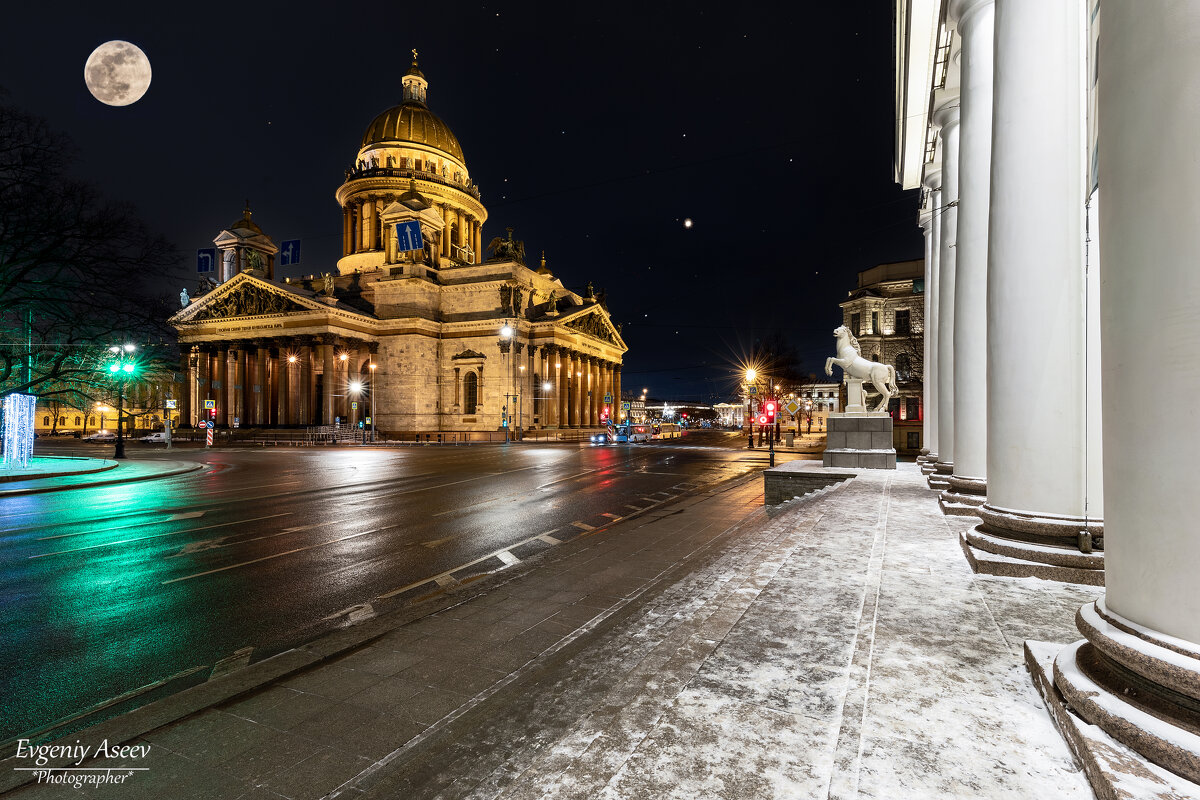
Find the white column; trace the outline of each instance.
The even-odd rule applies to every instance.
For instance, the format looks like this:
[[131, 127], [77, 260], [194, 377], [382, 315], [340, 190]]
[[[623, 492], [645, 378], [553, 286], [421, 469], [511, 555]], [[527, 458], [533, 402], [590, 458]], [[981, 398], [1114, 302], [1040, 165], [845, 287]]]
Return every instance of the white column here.
[[1200, 592], [1195, 588], [1200, 561], [1200, 538], [1196, 531], [1197, 454], [1200, 450], [1200, 419], [1195, 398], [1200, 397], [1200, 363], [1196, 360], [1200, 335], [1200, 271], [1195, 262], [1200, 249], [1200, 163], [1197, 159], [1195, 134], [1200, 128], [1200, 103], [1183, 100], [1200, 96], [1200, 6], [1182, 2], [1158, 4], [1105, 0], [1105, 47], [1100, 73], [1099, 123], [1104, 149], [1100, 164], [1104, 201], [1100, 208], [1102, 369], [1108, 606], [1114, 611], [1157, 630], [1200, 643]]
[[994, 8], [992, 0], [953, 0], [949, 11], [958, 19], [958, 29], [962, 38], [961, 69], [961, 149], [959, 159], [959, 198], [954, 297], [954, 461], [949, 490], [942, 497], [946, 512], [967, 512], [983, 503], [986, 486], [987, 462], [987, 260], [990, 195]]
[[937, 314], [938, 258], [940, 254], [941, 182], [941, 170], [934, 169], [927, 172], [923, 182], [929, 192], [929, 216], [924, 225], [926, 241], [923, 328], [922, 334], [924, 371], [922, 377], [923, 392], [922, 403], [923, 440], [927, 461], [935, 462], [937, 455], [937, 420], [936, 409], [937, 387]]
[[937, 322], [937, 472], [930, 476], [930, 487], [946, 488], [946, 480], [953, 468], [954, 424], [954, 306], [957, 227], [959, 187], [959, 98], [951, 98], [934, 113], [934, 123], [941, 127], [942, 151], [941, 223], [939, 236]]
[[[1099, 209], [1106, 597], [1081, 609], [1076, 621], [1087, 641], [1068, 646], [1056, 657], [1055, 681], [1074, 711], [1152, 761], [1200, 783], [1200, 738], [1194, 731], [1194, 709], [1200, 701], [1200, 595], [1195, 582], [1200, 563], [1200, 538], [1196, 531], [1196, 455], [1200, 450], [1200, 365], [1195, 348], [1200, 339], [1200, 272], [1195, 263], [1200, 247], [1200, 160], [1196, 158], [1195, 136], [1200, 120], [1200, 5], [1182, 0], [1104, 0], [1104, 47], [1098, 75], [1098, 131], [1103, 150], [1099, 163], [1104, 200]], [[1138, 677], [1106, 669], [1097, 652]], [[1152, 716], [1139, 711], [1150, 697], [1159, 700]]]
[[987, 503], [980, 511], [986, 533], [1018, 532], [1043, 543], [1076, 547], [1078, 532], [1087, 528], [1085, 449], [1086, 414], [1085, 355], [1084, 179], [1085, 145], [1082, 70], [1082, 17], [1075, 3], [1038, 0], [995, 0], [996, 58], [987, 295]]

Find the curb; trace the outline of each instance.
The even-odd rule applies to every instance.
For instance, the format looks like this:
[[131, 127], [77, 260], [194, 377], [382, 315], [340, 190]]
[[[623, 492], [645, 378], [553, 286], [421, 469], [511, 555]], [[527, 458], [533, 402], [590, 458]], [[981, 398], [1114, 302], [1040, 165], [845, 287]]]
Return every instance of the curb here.
[[52, 456], [38, 456], [38, 458], [49, 458], [61, 460], [98, 461], [102, 462], [99, 467], [65, 472], [56, 472], [17, 476], [0, 474], [0, 483], [25, 481], [93, 474], [116, 468], [120, 464], [112, 459], [98, 459]]
[[[203, 464], [188, 464], [182, 466], [158, 472], [141, 475], [74, 484], [51, 486], [41, 486], [18, 489], [0, 490], [0, 498], [89, 488], [164, 478], [195, 471], [203, 469]], [[53, 477], [67, 477], [89, 473], [67, 473], [59, 476], [41, 476], [37, 478], [30, 478], [26, 480], [40, 480]], [[95, 470], [90, 473], [101, 472], [106, 470]], [[109, 469], [115, 468], [118, 464], [114, 464]]]

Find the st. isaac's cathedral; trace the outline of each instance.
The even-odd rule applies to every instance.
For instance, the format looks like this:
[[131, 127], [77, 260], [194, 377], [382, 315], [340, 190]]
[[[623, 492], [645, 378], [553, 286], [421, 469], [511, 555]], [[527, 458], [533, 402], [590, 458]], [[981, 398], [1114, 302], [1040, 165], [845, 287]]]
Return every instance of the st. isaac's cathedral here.
[[456, 136], [426, 105], [428, 82], [417, 65], [415, 52], [412, 66], [402, 78], [402, 103], [380, 113], [367, 127], [353, 165], [335, 194], [342, 213], [342, 255], [333, 269], [300, 278], [275, 279], [276, 244], [251, 218], [250, 210], [216, 237], [218, 280], [170, 319], [178, 332], [187, 379], [178, 416], [184, 426], [212, 415], [217, 427], [287, 427], [364, 423], [374, 406], [375, 429], [389, 435], [498, 431], [507, 423], [513, 429], [600, 427], [608, 415], [620, 418], [620, 364], [627, 349], [600, 296], [568, 290], [545, 266], [526, 267], [523, 244], [508, 232], [485, 247], [482, 229], [488, 216]]

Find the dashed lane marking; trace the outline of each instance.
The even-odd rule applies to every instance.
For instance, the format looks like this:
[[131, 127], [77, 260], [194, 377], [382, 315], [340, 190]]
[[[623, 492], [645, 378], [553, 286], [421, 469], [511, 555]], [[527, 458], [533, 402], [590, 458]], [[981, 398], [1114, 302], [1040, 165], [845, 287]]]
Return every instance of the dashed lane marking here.
[[548, 533], [536, 537], [537, 539], [552, 545], [562, 544], [562, 540], [559, 540]]
[[161, 581], [164, 585], [187, 580], [229, 570], [311, 549], [336, 543], [378, 532], [385, 529], [373, 529], [316, 544], [290, 550], [235, 564], [225, 566], [187, 576]]
[[443, 587], [447, 587], [456, 585], [459, 582], [448, 574], [443, 574], [435, 577], [434, 582]]
[[520, 559], [507, 551], [502, 551], [497, 554], [497, 557], [507, 566], [511, 566], [520, 563]]
[[115, 541], [66, 550], [29, 556], [30, 559], [90, 550], [100, 548], [155, 539], [164, 537], [190, 533], [217, 528], [291, 515], [294, 512], [284, 512], [284, 513], [269, 515], [262, 517], [217, 524], [191, 529], [161, 533], [148, 536]]
[[595, 529], [595, 527], [579, 521], [575, 521], [570, 524], [581, 529], [585, 531], [591, 531]]
[[207, 512], [203, 511], [196, 511], [192, 512], [179, 513], [169, 516], [167, 522], [180, 520], [197, 518], [202, 516]]
[[607, 512], [602, 512], [601, 516], [604, 516], [614, 520], [622, 519], [622, 517], [618, 515]]

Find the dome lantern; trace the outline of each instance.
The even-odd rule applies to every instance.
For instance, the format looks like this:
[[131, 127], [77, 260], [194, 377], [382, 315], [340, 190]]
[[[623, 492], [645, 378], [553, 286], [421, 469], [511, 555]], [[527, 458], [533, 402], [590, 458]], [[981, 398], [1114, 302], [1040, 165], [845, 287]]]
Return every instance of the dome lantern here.
[[413, 59], [411, 67], [402, 78], [402, 87], [403, 97], [402, 102], [416, 102], [424, 104], [427, 102], [427, 94], [428, 82], [418, 67], [417, 60], [417, 49], [412, 49]]

